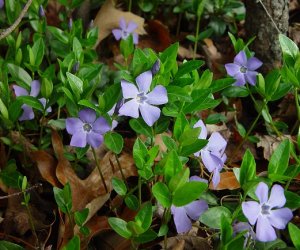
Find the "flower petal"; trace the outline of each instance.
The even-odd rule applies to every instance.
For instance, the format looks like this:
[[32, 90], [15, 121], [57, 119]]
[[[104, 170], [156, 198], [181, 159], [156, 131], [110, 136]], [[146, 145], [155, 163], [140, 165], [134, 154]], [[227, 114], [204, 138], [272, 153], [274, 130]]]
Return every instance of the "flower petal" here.
[[77, 133], [78, 131], [82, 131], [83, 129], [83, 127], [84, 123], [78, 118], [67, 118], [66, 121], [66, 128], [68, 133], [72, 135]]
[[227, 72], [228, 75], [233, 76], [240, 72], [240, 70], [241, 66], [234, 63], [227, 63], [229, 64], [225, 64], [225, 68]]
[[29, 94], [27, 90], [17, 85], [13, 85], [13, 88], [15, 92], [15, 94], [17, 97], [20, 96], [28, 96]]
[[81, 147], [81, 148], [86, 146], [87, 142], [87, 136], [86, 132], [83, 131], [83, 130], [79, 130], [75, 133], [74, 133], [71, 139], [70, 145], [73, 146], [77, 147]]
[[101, 134], [105, 134], [106, 132], [110, 131], [111, 127], [110, 126], [106, 120], [106, 119], [102, 117], [98, 117], [100, 118], [97, 118], [95, 122], [92, 125], [92, 130], [97, 133]]
[[282, 209], [271, 210], [271, 214], [268, 217], [268, 219], [271, 225], [276, 228], [280, 229], [284, 229], [289, 221], [293, 218], [293, 214], [291, 210], [288, 208], [280, 208]]
[[171, 208], [175, 224], [177, 232], [179, 233], [183, 233], [187, 232], [192, 228], [192, 224], [186, 213], [186, 211], [184, 207], [178, 207], [172, 206]]
[[261, 207], [259, 203], [254, 201], [249, 201], [245, 202], [242, 202], [242, 210], [244, 214], [252, 226], [253, 225], [255, 224], [260, 213]]
[[242, 73], [238, 73], [233, 77], [236, 79], [236, 83], [235, 81], [234, 86], [244, 86], [246, 83], [245, 76], [246, 75]]
[[255, 193], [257, 197], [259, 200], [260, 204], [263, 204], [267, 202], [268, 200], [268, 187], [264, 182], [260, 182], [257, 186]]
[[121, 84], [123, 97], [124, 99], [135, 98], [136, 98], [136, 97], [139, 92], [136, 86], [132, 83], [130, 83], [124, 80], [121, 80]]
[[148, 94], [147, 95], [147, 103], [155, 105], [159, 105], [167, 103], [168, 101], [167, 91], [166, 88], [160, 85], [158, 85]]
[[120, 40], [122, 36], [122, 30], [120, 29], [114, 29], [113, 28], [112, 33], [114, 36], [116, 40]]
[[210, 137], [208, 141], [207, 148], [215, 153], [217, 152], [221, 154], [216, 156], [220, 156], [224, 153], [227, 143], [227, 142], [219, 132], [213, 132]]
[[202, 120], [199, 120], [198, 122], [194, 124], [193, 128], [195, 128], [200, 127], [201, 129], [201, 130], [200, 134], [198, 138], [201, 139], [206, 139], [207, 137], [207, 129], [205, 125]]
[[257, 220], [256, 231], [256, 236], [257, 240], [264, 242], [273, 241], [277, 238], [274, 228], [272, 227], [267, 218], [263, 216], [259, 216]]
[[127, 32], [132, 33], [137, 29], [138, 25], [133, 21], [129, 21], [128, 25], [126, 29]]
[[209, 172], [213, 172], [215, 168], [219, 169], [219, 165], [223, 166], [223, 162], [222, 162], [221, 158], [218, 157], [213, 154], [209, 151], [205, 149], [201, 150], [201, 158], [205, 166], [208, 170]]
[[31, 87], [30, 96], [37, 97], [40, 91], [40, 82], [39, 80], [35, 80], [31, 82]]
[[216, 188], [220, 182], [220, 174], [219, 169], [218, 167], [214, 169], [212, 178], [213, 188]]
[[241, 51], [236, 55], [234, 59], [234, 63], [239, 65], [242, 66], [247, 66], [247, 59], [246, 54], [243, 50]]
[[126, 28], [126, 22], [124, 18], [122, 17], [119, 21], [119, 25], [122, 30], [125, 30]]
[[281, 186], [276, 184], [272, 187], [270, 197], [268, 201], [268, 206], [269, 204], [271, 208], [279, 208], [283, 207], [286, 202], [286, 199], [284, 194], [284, 190]]
[[132, 33], [133, 38], [133, 42], [134, 44], [138, 44], [139, 40], [139, 37], [137, 33]]
[[95, 122], [96, 118], [96, 113], [93, 109], [87, 108], [80, 110], [79, 113], [79, 117], [83, 122], [91, 124]]
[[160, 109], [154, 106], [150, 105], [146, 103], [145, 103], [141, 105], [140, 106], [140, 111], [142, 116], [144, 120], [148, 126], [151, 126], [159, 119], [160, 115]]
[[[40, 98], [39, 100], [42, 104], [45, 109], [47, 102], [45, 98]], [[46, 110], [47, 114], [48, 113], [52, 112], [52, 109], [50, 105]]]
[[194, 181], [203, 182], [207, 184], [209, 182], [205, 179], [201, 178], [198, 176], [191, 176], [189, 179], [189, 181]]
[[147, 71], [137, 76], [136, 81], [137, 84], [140, 92], [148, 93], [152, 80], [152, 73], [151, 71]]
[[245, 74], [245, 78], [246, 80], [249, 84], [254, 85], [256, 84], [256, 78], [258, 73], [256, 71], [252, 71], [248, 70]]
[[138, 118], [139, 116], [139, 105], [135, 99], [133, 99], [129, 101], [124, 103], [119, 110], [119, 115], [130, 116], [128, 117]]
[[19, 117], [19, 121], [31, 120], [34, 119], [34, 114], [33, 109], [29, 106], [25, 104], [23, 105], [22, 106], [23, 112], [21, 116]]
[[87, 133], [86, 139], [88, 144], [94, 148], [98, 148], [103, 142], [103, 136], [99, 133], [97, 133], [93, 131], [89, 132], [91, 133]]
[[4, 4], [4, 0], [0, 0], [0, 9], [3, 8]]
[[206, 201], [202, 200], [197, 200], [195, 201], [194, 201], [185, 206], [184, 207], [186, 211], [186, 214], [193, 220], [198, 220], [201, 214], [208, 209], [208, 205]]
[[247, 63], [247, 69], [251, 70], [255, 70], [262, 66], [263, 63], [258, 59], [255, 57], [253, 57], [249, 59]]

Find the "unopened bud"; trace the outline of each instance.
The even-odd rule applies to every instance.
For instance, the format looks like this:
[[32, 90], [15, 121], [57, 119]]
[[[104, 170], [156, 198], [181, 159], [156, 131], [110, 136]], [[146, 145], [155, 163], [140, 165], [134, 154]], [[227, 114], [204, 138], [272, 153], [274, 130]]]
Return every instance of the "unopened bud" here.
[[73, 24], [73, 19], [71, 18], [69, 18], [68, 25], [69, 30], [72, 30]]
[[79, 71], [80, 66], [80, 62], [78, 61], [73, 65], [72, 70], [72, 72], [73, 74]]
[[161, 63], [159, 59], [157, 59], [153, 66], [152, 65], [151, 71], [153, 75], [157, 74], [158, 73], [160, 69], [160, 65]]
[[[39, 15], [41, 18], [45, 17], [45, 13], [44, 9], [42, 5], [40, 5], [39, 8]], [[1, 1], [2, 0], [0, 0], [0, 1]]]

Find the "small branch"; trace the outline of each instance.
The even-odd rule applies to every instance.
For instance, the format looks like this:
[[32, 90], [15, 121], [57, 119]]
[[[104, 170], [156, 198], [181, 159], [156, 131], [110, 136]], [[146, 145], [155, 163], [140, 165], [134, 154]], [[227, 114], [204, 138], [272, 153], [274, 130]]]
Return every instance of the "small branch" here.
[[276, 29], [279, 35], [280, 34], [282, 33], [279, 29], [274, 20], [263, 3], [261, 0], [257, 0], [257, 2], [259, 2], [263, 8], [269, 18], [273, 24]]
[[40, 184], [35, 184], [34, 186], [30, 187], [23, 191], [19, 192], [4, 196], [0, 196], [0, 200], [5, 199], [7, 199], [11, 197], [21, 195], [25, 192], [27, 192], [40, 187], [42, 186], [41, 182]]
[[19, 16], [11, 26], [6, 29], [2, 32], [1, 32], [0, 36], [0, 40], [4, 39], [6, 37], [15, 30], [20, 23], [23, 18], [27, 12], [33, 0], [28, 0], [28, 1], [25, 6], [23, 10], [21, 12]]

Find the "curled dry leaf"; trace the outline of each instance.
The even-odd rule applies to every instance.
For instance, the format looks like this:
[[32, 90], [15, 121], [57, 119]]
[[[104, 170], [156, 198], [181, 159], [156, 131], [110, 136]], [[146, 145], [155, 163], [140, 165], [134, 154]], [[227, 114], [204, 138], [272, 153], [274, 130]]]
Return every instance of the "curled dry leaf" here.
[[232, 190], [240, 188], [240, 185], [233, 172], [224, 172], [220, 173], [220, 182], [216, 188], [213, 188], [212, 183], [212, 182], [210, 183], [209, 188], [212, 190], [223, 190], [225, 189]]
[[125, 12], [120, 10], [115, 7], [115, 3], [114, 0], [106, 0], [99, 11], [98, 12], [94, 21], [94, 25], [98, 27], [99, 30], [98, 39], [96, 46], [97, 47], [99, 43], [109, 35], [112, 31], [112, 29], [118, 28], [120, 19], [124, 18], [128, 24], [129, 21], [134, 21], [138, 26], [136, 32], [140, 35], [146, 34], [146, 32], [143, 26], [144, 26], [144, 18], [141, 17], [134, 14], [130, 12]]

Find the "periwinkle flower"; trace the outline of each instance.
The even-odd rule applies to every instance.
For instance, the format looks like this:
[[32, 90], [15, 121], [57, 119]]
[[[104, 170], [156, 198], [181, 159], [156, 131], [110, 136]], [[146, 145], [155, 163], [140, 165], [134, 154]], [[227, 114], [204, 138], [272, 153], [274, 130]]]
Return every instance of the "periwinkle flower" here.
[[41, 18], [45, 17], [45, 13], [44, 9], [42, 5], [40, 5], [39, 8], [39, 15]]
[[2, 9], [4, 5], [4, 0], [0, 0], [0, 9]]
[[[13, 88], [17, 97], [22, 96], [28, 96], [37, 97], [40, 91], [40, 84], [39, 80], [35, 80], [31, 82], [31, 88], [30, 93], [25, 89], [17, 85], [13, 85]], [[20, 107], [23, 109], [23, 113], [22, 114], [19, 118], [19, 121], [30, 120], [34, 119], [34, 113], [32, 107], [31, 107], [26, 104], [24, 104]], [[40, 98], [39, 100], [45, 108], [46, 106], [46, 99], [44, 98]], [[52, 111], [51, 107], [48, 107], [46, 111], [46, 112], [50, 113]]]
[[72, 135], [70, 145], [77, 147], [84, 147], [88, 144], [94, 148], [98, 147], [102, 144], [103, 140], [103, 135], [111, 129], [105, 118], [101, 117], [97, 118], [96, 116], [96, 112], [91, 109], [87, 108], [79, 111], [79, 118], [66, 118], [66, 128], [68, 133]]
[[133, 84], [124, 80], [121, 80], [122, 93], [125, 100], [130, 99], [130, 100], [126, 102], [120, 107], [119, 112], [120, 115], [129, 116], [135, 118], [139, 118], [139, 110], [141, 115], [148, 126], [151, 126], [159, 119], [161, 110], [159, 108], [152, 105], [159, 105], [164, 104], [168, 102], [168, 98], [166, 88], [161, 85], [157, 85], [150, 93], [149, 91], [152, 80], [152, 75], [151, 71], [147, 71], [137, 76], [136, 81], [137, 87]]
[[[213, 173], [212, 181], [214, 189], [219, 184], [220, 180], [220, 171], [222, 170], [225, 160], [226, 162], [227, 157], [225, 153], [225, 150], [227, 143], [226, 141], [219, 132], [213, 132], [208, 140], [208, 143], [203, 149], [193, 154], [198, 157], [201, 155], [201, 160], [202, 158], [203, 163], [210, 173]], [[194, 126], [194, 128], [199, 127], [201, 127], [201, 131], [199, 137], [197, 138], [202, 139], [206, 139], [207, 137], [207, 130], [205, 125], [202, 120], [199, 120]]]
[[256, 85], [256, 77], [258, 73], [258, 72], [254, 70], [258, 69], [262, 64], [263, 63], [261, 61], [255, 57], [250, 57], [252, 58], [247, 59], [246, 53], [244, 51], [240, 51], [235, 57], [234, 59], [234, 63], [231, 63], [225, 64], [225, 67], [228, 75], [229, 75], [236, 79], [235, 86], [242, 86], [246, 84], [246, 82], [247, 82], [252, 85]]
[[272, 187], [270, 196], [268, 199], [268, 186], [264, 182], [260, 182], [257, 187], [255, 193], [259, 201], [260, 202], [252, 201], [242, 202], [242, 211], [252, 226], [256, 224], [256, 239], [263, 242], [274, 241], [277, 237], [274, 228], [280, 229], [284, 229], [293, 216], [292, 211], [288, 208], [283, 208], [284, 204], [286, 203], [286, 199], [284, 194], [284, 190], [281, 186], [276, 184]]
[[119, 22], [120, 29], [113, 29], [112, 32], [116, 40], [121, 40], [119, 39], [126, 40], [129, 36], [131, 33], [133, 37], [133, 42], [134, 44], [138, 44], [138, 34], [135, 32], [133, 32], [137, 29], [138, 25], [135, 22], [131, 21], [130, 20], [127, 27], [126, 22], [124, 18], [121, 18]]
[[[178, 233], [185, 233], [189, 231], [192, 227], [192, 223], [191, 220], [198, 220], [201, 214], [208, 209], [208, 205], [206, 201], [204, 200], [197, 200], [192, 202], [187, 205], [181, 207], [177, 207], [173, 205], [171, 207], [171, 212], [173, 215], [175, 225]], [[201, 179], [200, 177], [196, 176], [192, 176], [191, 178], [190, 176], [190, 181], [201, 181], [207, 183], [207, 180]]]

